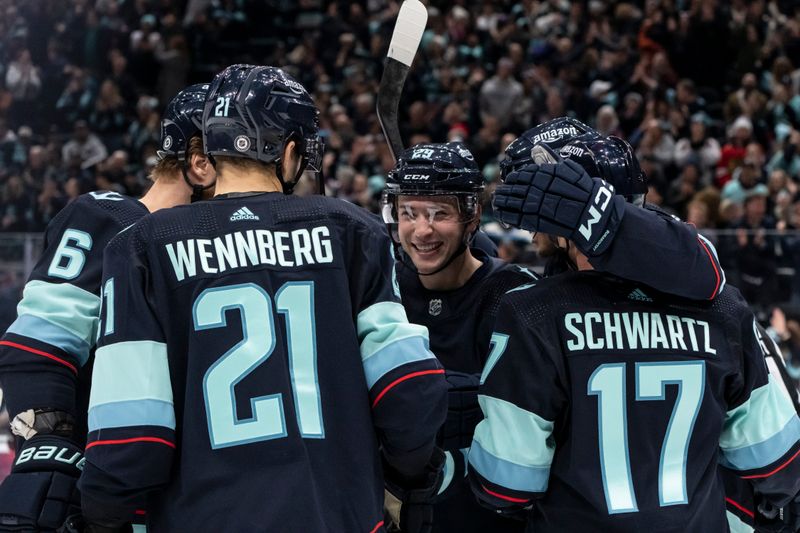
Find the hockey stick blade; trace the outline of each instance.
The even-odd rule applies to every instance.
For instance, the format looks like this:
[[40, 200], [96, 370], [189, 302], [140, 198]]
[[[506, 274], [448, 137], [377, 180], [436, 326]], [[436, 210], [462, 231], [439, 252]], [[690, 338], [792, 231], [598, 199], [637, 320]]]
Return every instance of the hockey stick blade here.
[[398, 110], [403, 87], [408, 73], [420, 43], [427, 21], [427, 8], [418, 0], [404, 0], [399, 11], [389, 48], [377, 97], [377, 115], [391, 152], [395, 161], [403, 149], [403, 145], [398, 124]]

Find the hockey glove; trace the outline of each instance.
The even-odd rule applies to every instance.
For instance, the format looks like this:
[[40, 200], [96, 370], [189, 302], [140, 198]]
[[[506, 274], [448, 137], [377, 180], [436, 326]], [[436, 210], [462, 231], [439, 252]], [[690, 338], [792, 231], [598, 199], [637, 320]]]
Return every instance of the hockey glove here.
[[503, 222], [526, 230], [564, 237], [573, 241], [579, 250], [587, 256], [601, 255], [610, 245], [624, 214], [625, 197], [614, 194], [614, 187], [599, 178], [591, 178], [577, 162], [568, 160], [552, 164], [529, 164], [509, 174], [502, 185], [495, 192], [493, 204], [497, 217]]
[[37, 435], [24, 443], [14, 463], [10, 474], [0, 486], [0, 531], [25, 531], [54, 530], [62, 527], [68, 516], [80, 513], [80, 499], [76, 484], [84, 462], [82, 450], [67, 438], [54, 435]]
[[483, 417], [478, 401], [479, 374], [471, 374], [448, 370], [445, 374], [448, 384], [448, 408], [447, 417], [438, 437], [439, 445], [445, 450], [454, 451], [470, 447], [475, 428]]
[[391, 468], [384, 462], [384, 469], [386, 496], [385, 506], [393, 525], [404, 533], [428, 533], [432, 530], [433, 522], [433, 501], [443, 480], [443, 470], [445, 458], [444, 452], [436, 447], [423, 473], [419, 476], [411, 480], [404, 480], [394, 475]]

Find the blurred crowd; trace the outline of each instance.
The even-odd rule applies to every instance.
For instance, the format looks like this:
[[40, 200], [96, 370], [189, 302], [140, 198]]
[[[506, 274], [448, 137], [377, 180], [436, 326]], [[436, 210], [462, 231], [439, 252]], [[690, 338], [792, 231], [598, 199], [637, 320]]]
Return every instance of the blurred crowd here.
[[[692, 222], [716, 244], [729, 277], [756, 306], [800, 298], [800, 221], [800, 2], [794, 0], [501, 1], [427, 1], [429, 18], [418, 58], [406, 84], [401, 109], [401, 127], [407, 145], [428, 141], [462, 140], [468, 144], [484, 169], [488, 196], [496, 183], [504, 148], [518, 134], [539, 122], [570, 114], [605, 132], [629, 139], [652, 183], [648, 200]], [[41, 231], [63, 205], [85, 191], [104, 188], [139, 196], [148, 185], [147, 174], [156, 161], [160, 112], [172, 96], [189, 83], [209, 81], [220, 68], [237, 61], [283, 66], [311, 91], [321, 111], [322, 132], [327, 148], [323, 166], [329, 193], [376, 211], [386, 172], [393, 165], [375, 114], [375, 95], [399, 2], [384, 0], [0, 0], [0, 232]], [[498, 232], [496, 236], [508, 258], [515, 259], [525, 240]], [[491, 221], [491, 205], [485, 202], [485, 217]]]

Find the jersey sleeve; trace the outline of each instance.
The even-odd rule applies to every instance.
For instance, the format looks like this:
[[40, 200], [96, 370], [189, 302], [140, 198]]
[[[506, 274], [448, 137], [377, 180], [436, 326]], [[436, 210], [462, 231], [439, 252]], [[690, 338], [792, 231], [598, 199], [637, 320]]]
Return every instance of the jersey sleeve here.
[[101, 335], [95, 357], [88, 415], [89, 431], [85, 453], [86, 463], [80, 482], [84, 515], [94, 521], [126, 522], [130, 520], [136, 509], [140, 509], [145, 494], [168, 482], [175, 445], [175, 417], [171, 382], [165, 339], [148, 296], [148, 271], [145, 255], [136, 251], [134, 230], [129, 230], [116, 238], [107, 248], [104, 260], [104, 285], [109, 296], [105, 300]]
[[[479, 401], [484, 417], [476, 429], [468, 457], [469, 478], [474, 493], [483, 505], [511, 514], [530, 506], [535, 498], [541, 497], [548, 488], [550, 468], [555, 452], [553, 432], [567, 401], [563, 363], [558, 362], [558, 348], [539, 327], [527, 324], [525, 318], [510, 305], [507, 298], [500, 310], [492, 337], [491, 351], [482, 374]], [[537, 298], [533, 291], [525, 289], [526, 297]], [[531, 387], [530, 382], [535, 375], [537, 386]]]
[[742, 322], [742, 365], [741, 378], [733, 382], [728, 393], [728, 407], [720, 440], [721, 464], [751, 483], [756, 491], [777, 507], [781, 507], [793, 499], [800, 489], [800, 423], [795, 408], [785, 390], [769, 372], [765, 361], [768, 351], [759, 341], [757, 326], [753, 317], [749, 314]]
[[596, 270], [609, 272], [620, 277], [648, 285], [662, 292], [696, 300], [713, 300], [725, 286], [725, 274], [719, 262], [715, 248], [707, 239], [697, 233], [693, 226], [650, 206], [644, 209], [625, 203], [625, 214], [612, 244], [604, 254], [588, 259]]
[[[82, 196], [63, 209], [46, 230], [44, 251], [24, 288], [23, 297], [17, 308], [18, 316], [0, 340], [0, 376], [11, 416], [32, 408], [51, 408], [75, 414], [75, 389], [78, 370], [86, 363], [97, 336], [103, 251], [110, 239], [122, 229], [121, 223], [98, 203], [117, 200], [98, 200], [91, 196]], [[127, 201], [123, 196], [116, 195], [120, 201]]]
[[447, 407], [447, 386], [444, 376], [444, 370], [430, 350], [427, 327], [409, 323], [404, 309], [399, 300], [399, 292], [389, 238], [382, 224], [364, 228], [358, 237], [350, 263], [351, 294], [357, 314], [356, 324], [364, 373], [369, 391], [374, 423], [387, 462], [402, 475], [412, 475], [422, 470], [432, 453], [436, 434], [445, 419]]

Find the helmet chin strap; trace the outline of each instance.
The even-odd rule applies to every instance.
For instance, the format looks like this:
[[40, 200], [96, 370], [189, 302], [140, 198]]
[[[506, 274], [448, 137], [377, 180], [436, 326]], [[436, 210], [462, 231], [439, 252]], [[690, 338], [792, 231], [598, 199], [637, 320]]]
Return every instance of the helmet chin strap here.
[[215, 186], [216, 180], [210, 184], [206, 186], [201, 185], [192, 183], [188, 175], [188, 167], [184, 161], [181, 167], [183, 177], [186, 183], [192, 190], [190, 201], [192, 203], [201, 200], [203, 196], [203, 192]]

